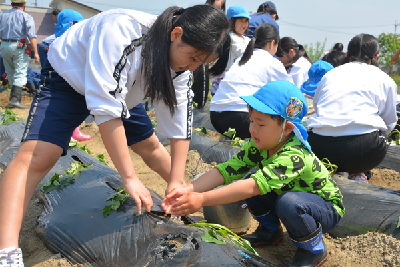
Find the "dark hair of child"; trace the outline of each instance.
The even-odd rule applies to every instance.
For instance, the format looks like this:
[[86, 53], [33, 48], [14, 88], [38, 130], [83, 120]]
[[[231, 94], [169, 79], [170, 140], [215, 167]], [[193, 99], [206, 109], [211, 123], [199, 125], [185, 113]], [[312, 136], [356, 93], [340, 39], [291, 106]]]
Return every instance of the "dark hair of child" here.
[[[207, 0], [205, 4], [212, 5], [215, 3], [215, 0]], [[226, 9], [226, 2], [225, 0], [221, 8], [224, 12]]]
[[332, 49], [333, 51], [337, 51], [342, 52], [343, 50], [343, 44], [341, 43], [336, 43]]
[[331, 52], [324, 56], [322, 60], [327, 62], [331, 64], [335, 68], [345, 63], [346, 54], [343, 52], [333, 50]]
[[256, 29], [253, 36], [248, 44], [244, 53], [239, 63], [239, 67], [245, 64], [252, 57], [254, 49], [257, 48], [261, 49], [265, 47], [268, 43], [274, 40], [275, 40], [275, 44], [278, 44], [280, 39], [279, 33], [276, 27], [272, 25], [264, 23], [259, 26]]
[[[235, 24], [237, 19], [239, 19], [239, 17], [234, 17], [230, 18], [230, 31], [236, 34], [238, 34], [235, 29]], [[244, 33], [246, 37], [248, 35], [249, 29], [250, 28], [247, 28]]]
[[58, 16], [58, 15], [61, 11], [59, 9], [55, 9], [52, 11], [52, 15], [57, 16]]
[[347, 51], [348, 53], [349, 61], [358, 61], [377, 66], [377, 64], [375, 57], [379, 53], [379, 43], [377, 39], [373, 36], [368, 34], [359, 34], [352, 38], [349, 43]]
[[276, 11], [273, 9], [266, 7], [269, 5], [262, 3], [264, 4], [262, 4], [258, 7], [257, 12], [258, 14], [269, 13], [271, 15], [275, 15], [275, 21], [279, 20], [279, 17]]
[[[273, 120], [277, 121], [277, 122], [279, 126], [282, 125], [284, 125], [282, 124], [286, 121], [285, 120], [282, 116], [278, 115], [276, 115], [266, 114], [269, 115]], [[249, 115], [253, 110], [253, 108], [252, 107], [248, 105]]]
[[11, 6], [16, 7], [24, 7], [22, 6], [26, 3], [15, 3], [11, 2]]
[[146, 89], [146, 96], [150, 98], [152, 102], [162, 100], [169, 108], [172, 116], [173, 115], [177, 104], [176, 96], [171, 75], [169, 57], [171, 41], [170, 36], [171, 31], [176, 27], [180, 27], [183, 29], [182, 42], [196, 49], [202, 55], [219, 54], [219, 59], [213, 67], [208, 71], [213, 75], [217, 75], [222, 74], [226, 67], [229, 57], [230, 37], [228, 33], [229, 27], [229, 23], [227, 18], [223, 11], [210, 5], [198, 5], [185, 9], [175, 6], [167, 9], [159, 16], [144, 38], [145, 45], [143, 46], [142, 55], [141, 71], [144, 77], [144, 85]]
[[284, 52], [287, 53], [292, 49], [294, 50], [295, 54], [294, 58], [292, 60], [290, 65], [285, 67], [286, 69], [290, 68], [292, 64], [296, 62], [300, 57], [305, 57], [311, 64], [313, 63], [309, 58], [304, 47], [296, 42], [296, 40], [290, 37], [284, 37], [280, 40], [276, 55], [279, 57], [282, 57]]

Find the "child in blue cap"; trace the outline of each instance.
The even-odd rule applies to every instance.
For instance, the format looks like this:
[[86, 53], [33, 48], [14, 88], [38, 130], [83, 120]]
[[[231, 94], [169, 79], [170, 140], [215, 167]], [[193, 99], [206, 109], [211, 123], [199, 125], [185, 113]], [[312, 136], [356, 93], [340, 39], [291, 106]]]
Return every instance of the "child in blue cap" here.
[[310, 68], [308, 72], [308, 80], [304, 82], [300, 88], [301, 91], [305, 94], [310, 95], [308, 96], [314, 97], [316, 89], [317, 89], [318, 85], [322, 78], [326, 73], [334, 68], [331, 64], [325, 61], [320, 60], [316, 62], [310, 67]]
[[[274, 81], [267, 84], [252, 95], [241, 97], [249, 105], [249, 112], [251, 119], [250, 130], [252, 137], [233, 158], [209, 171], [187, 186], [176, 189], [167, 195], [162, 205], [166, 212], [176, 216], [181, 216], [192, 213], [204, 206], [212, 206], [230, 203], [245, 199], [251, 213], [260, 224], [254, 233], [243, 236], [255, 247], [277, 245], [283, 241], [283, 233], [280, 221], [284, 224], [293, 242], [298, 248], [293, 258], [282, 259], [282, 266], [320, 266], [328, 257], [327, 249], [322, 239], [322, 234], [331, 231], [340, 221], [345, 211], [340, 190], [321, 161], [313, 154], [307, 141], [307, 133], [302, 123], [302, 118], [307, 112], [306, 100], [300, 90], [293, 84], [287, 81]], [[258, 170], [247, 179], [231, 183], [244, 177], [255, 166]], [[211, 190], [223, 184], [228, 185], [219, 189]]]

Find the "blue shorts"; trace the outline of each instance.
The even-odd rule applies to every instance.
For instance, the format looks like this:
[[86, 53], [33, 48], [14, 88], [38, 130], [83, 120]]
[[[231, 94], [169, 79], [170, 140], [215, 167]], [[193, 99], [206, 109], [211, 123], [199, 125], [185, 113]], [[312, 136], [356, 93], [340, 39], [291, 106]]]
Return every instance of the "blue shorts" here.
[[[76, 92], [59, 74], [52, 72], [52, 78], [46, 80], [46, 85], [37, 90], [31, 106], [24, 134], [22, 138], [22, 142], [28, 140], [39, 140], [52, 143], [60, 146], [63, 150], [62, 156], [66, 155], [69, 144], [73, 131], [77, 127], [91, 114], [87, 108], [85, 98], [86, 97]], [[127, 145], [129, 146], [144, 140], [152, 136], [154, 132], [152, 124], [142, 104], [140, 104], [130, 110], [130, 119], [122, 119], [127, 139]]]

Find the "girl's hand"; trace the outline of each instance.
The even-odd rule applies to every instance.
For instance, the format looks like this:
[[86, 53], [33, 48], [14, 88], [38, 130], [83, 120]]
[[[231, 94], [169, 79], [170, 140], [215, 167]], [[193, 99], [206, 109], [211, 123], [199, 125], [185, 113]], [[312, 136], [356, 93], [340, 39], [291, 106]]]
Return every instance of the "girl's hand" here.
[[141, 210], [144, 205], [146, 210], [145, 211], [150, 212], [153, 205], [153, 201], [151, 197], [150, 193], [148, 190], [137, 177], [133, 179], [124, 180], [123, 178], [123, 185], [124, 187], [128, 193], [136, 203], [137, 205], [138, 214], [141, 214]]
[[179, 188], [187, 186], [186, 185], [186, 184], [182, 179], [182, 182], [174, 183], [169, 183], [166, 190], [165, 189], [165, 194], [166, 196], [172, 192], [175, 188]]
[[197, 211], [202, 207], [203, 207], [204, 200], [203, 193], [191, 192], [181, 197], [176, 199], [178, 202], [174, 203], [171, 207], [170, 212], [172, 216], [184, 216], [190, 214], [191, 214]]

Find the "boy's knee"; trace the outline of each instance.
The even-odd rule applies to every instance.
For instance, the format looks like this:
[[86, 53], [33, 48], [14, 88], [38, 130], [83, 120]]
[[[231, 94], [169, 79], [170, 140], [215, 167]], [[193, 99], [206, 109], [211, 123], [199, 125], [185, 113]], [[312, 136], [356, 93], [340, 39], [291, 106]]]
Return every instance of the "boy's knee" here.
[[287, 216], [287, 214], [301, 214], [305, 212], [301, 202], [300, 202], [296, 192], [288, 192], [280, 195], [277, 199], [275, 206], [277, 213], [279, 217]]

